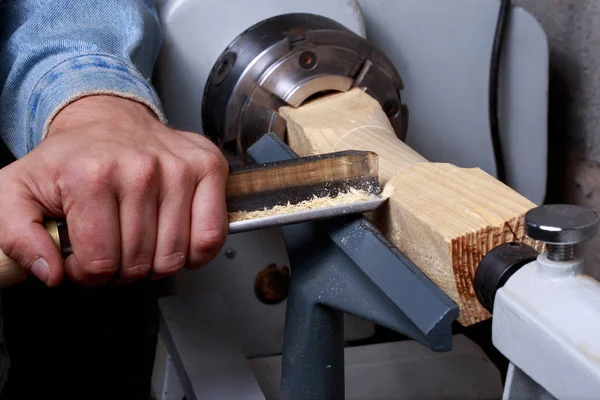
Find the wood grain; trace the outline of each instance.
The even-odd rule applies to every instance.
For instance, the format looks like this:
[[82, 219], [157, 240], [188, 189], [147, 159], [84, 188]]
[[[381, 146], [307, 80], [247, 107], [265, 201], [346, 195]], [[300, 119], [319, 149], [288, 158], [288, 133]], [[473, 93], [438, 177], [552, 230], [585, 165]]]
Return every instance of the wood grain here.
[[288, 125], [288, 143], [293, 150], [303, 156], [350, 149], [372, 151], [379, 155], [380, 182], [393, 192], [387, 204], [372, 215], [373, 221], [392, 242], [451, 298], [461, 307], [459, 322], [466, 327], [491, 317], [477, 301], [473, 286], [474, 273], [482, 257], [490, 250], [499, 244], [512, 241], [525, 242], [540, 250], [542, 245], [525, 237], [523, 226], [523, 215], [536, 205], [479, 168], [462, 168], [446, 163], [431, 163], [396, 137], [387, 117], [377, 101], [358, 88], [345, 93], [336, 94], [317, 99], [296, 109], [287, 106], [279, 110]]

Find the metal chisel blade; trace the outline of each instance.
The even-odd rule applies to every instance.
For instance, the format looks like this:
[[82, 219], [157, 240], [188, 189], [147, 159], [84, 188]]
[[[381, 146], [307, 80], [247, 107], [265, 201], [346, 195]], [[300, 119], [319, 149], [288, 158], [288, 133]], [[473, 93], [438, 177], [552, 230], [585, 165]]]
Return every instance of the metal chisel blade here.
[[[371, 211], [386, 201], [380, 197], [378, 159], [376, 153], [365, 151], [344, 151], [314, 156], [302, 157], [284, 161], [257, 165], [231, 171], [227, 182], [227, 205], [230, 218], [229, 233], [234, 233], [301, 222], [316, 220], [349, 214]], [[343, 204], [335, 201], [337, 197], [346, 193]], [[348, 193], [360, 194], [360, 196], [348, 196]], [[239, 221], [240, 215], [245, 219]]]

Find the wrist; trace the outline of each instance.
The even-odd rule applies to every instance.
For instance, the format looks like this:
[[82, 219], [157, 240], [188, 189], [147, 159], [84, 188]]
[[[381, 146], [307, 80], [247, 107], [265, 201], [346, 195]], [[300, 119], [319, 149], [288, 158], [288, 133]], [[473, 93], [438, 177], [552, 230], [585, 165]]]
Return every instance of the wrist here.
[[61, 109], [54, 117], [49, 125], [46, 137], [52, 136], [59, 132], [69, 130], [78, 126], [108, 122], [112, 123], [119, 122], [125, 122], [134, 116], [138, 122], [141, 119], [146, 121], [160, 123], [160, 121], [154, 112], [144, 104], [134, 100], [111, 95], [90, 95], [78, 99]]

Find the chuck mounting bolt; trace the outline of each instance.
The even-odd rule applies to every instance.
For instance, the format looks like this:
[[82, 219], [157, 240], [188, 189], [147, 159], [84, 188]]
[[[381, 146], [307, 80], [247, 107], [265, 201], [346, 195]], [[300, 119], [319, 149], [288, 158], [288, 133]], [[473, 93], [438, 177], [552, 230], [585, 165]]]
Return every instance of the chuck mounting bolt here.
[[526, 234], [531, 238], [547, 244], [547, 258], [553, 261], [566, 261], [573, 260], [576, 256], [575, 251], [577, 245], [594, 237], [598, 231], [599, 216], [593, 211], [576, 205], [560, 204], [552, 204], [538, 207], [531, 210], [525, 215], [525, 222]]

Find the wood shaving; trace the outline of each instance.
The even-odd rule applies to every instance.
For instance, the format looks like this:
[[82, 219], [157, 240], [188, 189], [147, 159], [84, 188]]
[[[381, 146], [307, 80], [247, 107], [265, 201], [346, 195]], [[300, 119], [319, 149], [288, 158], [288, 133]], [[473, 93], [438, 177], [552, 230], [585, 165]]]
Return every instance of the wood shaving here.
[[286, 214], [314, 209], [329, 207], [352, 203], [377, 199], [379, 197], [372, 193], [367, 191], [354, 188], [349, 188], [348, 192], [339, 193], [336, 197], [319, 197], [315, 196], [311, 199], [294, 204], [289, 203], [286, 205], [278, 205], [272, 208], [254, 211], [243, 211], [233, 212], [228, 214], [229, 222], [234, 222], [252, 219], [264, 218], [269, 216]]
[[388, 182], [384, 187], [384, 188], [381, 194], [381, 198], [387, 199], [388, 198], [392, 196], [395, 190], [394, 186], [390, 183], [392, 182]]

